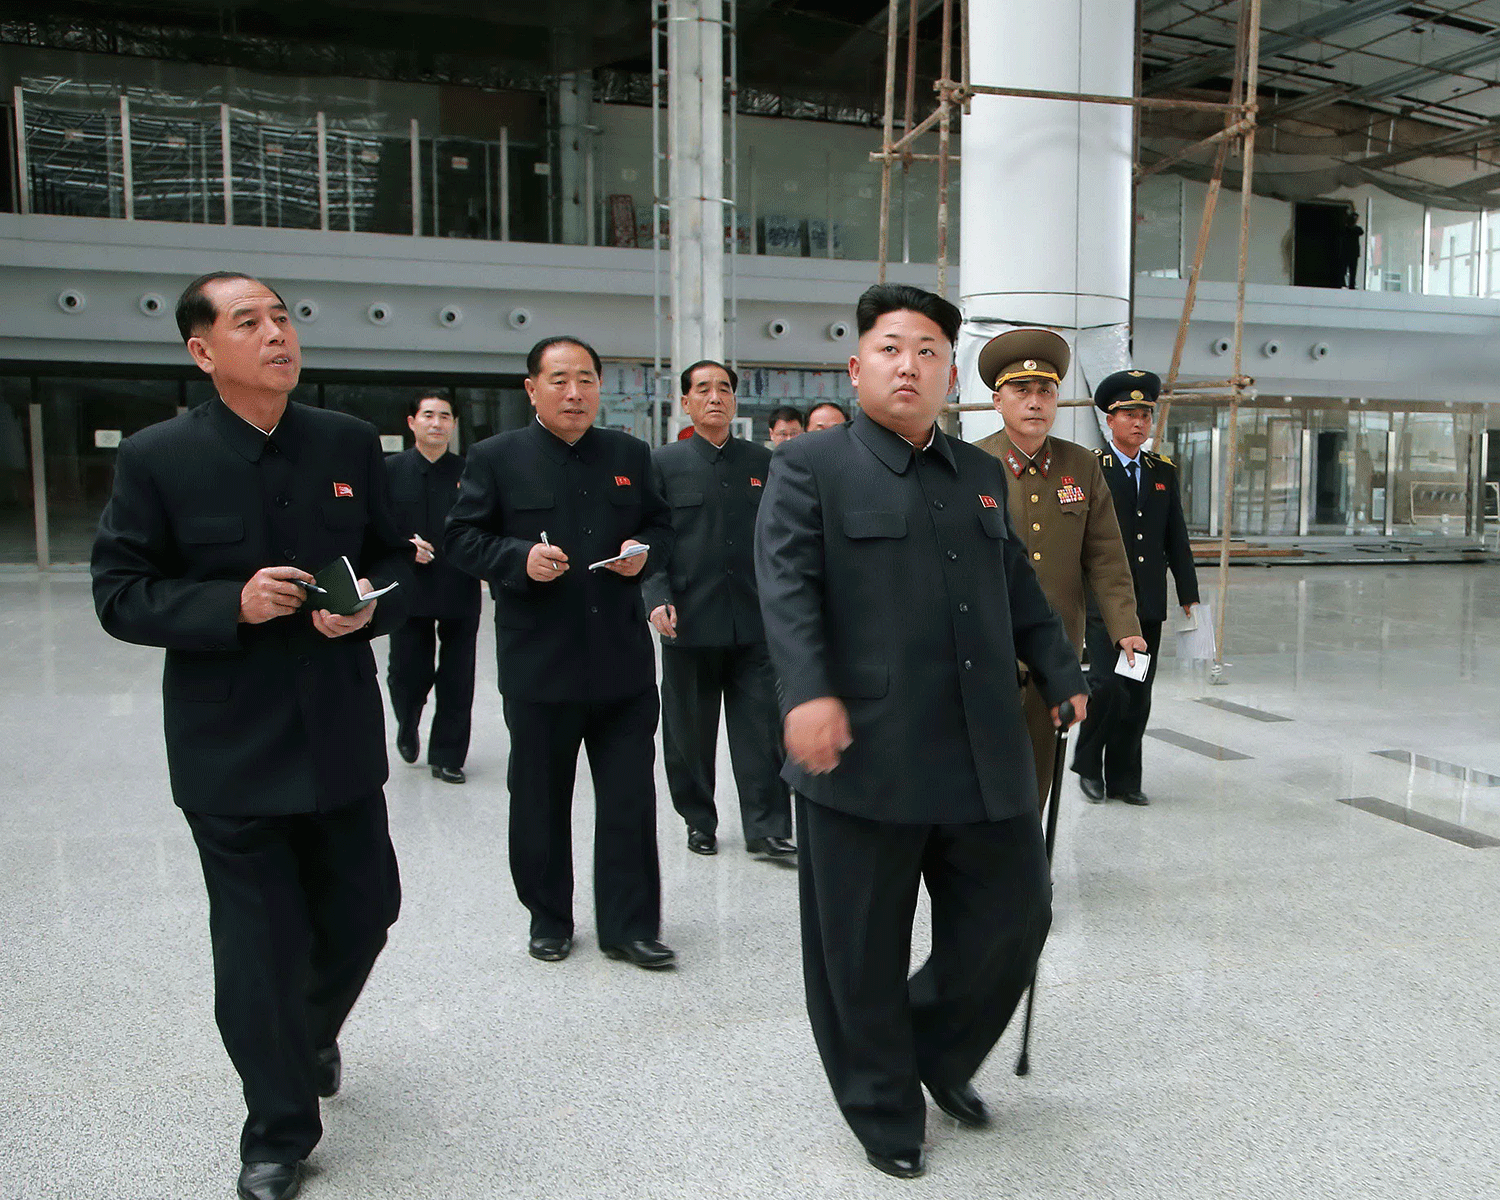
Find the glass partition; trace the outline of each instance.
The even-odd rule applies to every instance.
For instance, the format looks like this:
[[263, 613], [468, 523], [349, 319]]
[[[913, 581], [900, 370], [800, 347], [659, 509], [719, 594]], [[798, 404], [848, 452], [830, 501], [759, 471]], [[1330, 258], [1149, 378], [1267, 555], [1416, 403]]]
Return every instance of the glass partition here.
[[1420, 293], [1422, 286], [1423, 229], [1424, 221], [1423, 206], [1376, 191], [1369, 198], [1368, 226], [1365, 235], [1366, 290]]
[[1480, 295], [1479, 282], [1481, 260], [1480, 223], [1478, 213], [1458, 213], [1434, 208], [1428, 210], [1429, 233], [1428, 240], [1429, 269], [1427, 294], [1462, 297]]

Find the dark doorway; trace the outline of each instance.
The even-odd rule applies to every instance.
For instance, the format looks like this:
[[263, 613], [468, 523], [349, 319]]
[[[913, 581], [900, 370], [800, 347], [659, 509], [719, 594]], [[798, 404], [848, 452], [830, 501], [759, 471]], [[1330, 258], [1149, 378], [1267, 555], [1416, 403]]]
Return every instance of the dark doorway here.
[[[1340, 288], [1346, 284], [1351, 241], [1349, 231], [1354, 211], [1350, 205], [1308, 202], [1294, 204], [1293, 286]], [[1353, 253], [1354, 265], [1358, 265], [1358, 250]]]
[[1314, 489], [1315, 499], [1314, 523], [1320, 525], [1344, 525], [1346, 520], [1347, 472], [1345, 458], [1345, 450], [1348, 436], [1346, 430], [1318, 431], [1316, 438], [1315, 477]]

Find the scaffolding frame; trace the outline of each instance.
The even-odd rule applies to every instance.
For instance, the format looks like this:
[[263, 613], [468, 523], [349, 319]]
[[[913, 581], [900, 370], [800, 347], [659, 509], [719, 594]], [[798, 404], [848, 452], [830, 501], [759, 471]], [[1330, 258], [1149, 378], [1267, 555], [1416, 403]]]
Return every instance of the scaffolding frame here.
[[[1215, 149], [1213, 165], [1171, 358], [1152, 433], [1152, 445], [1161, 447], [1173, 404], [1229, 402], [1227, 451], [1223, 457], [1215, 658], [1210, 682], [1222, 683], [1228, 606], [1228, 574], [1239, 407], [1244, 400], [1255, 398], [1254, 380], [1243, 372], [1244, 311], [1257, 118], [1262, 0], [1241, 0], [1230, 94], [1228, 102], [1140, 95], [1140, 50], [1141, 0], [1136, 3], [1136, 63], [1134, 96], [1122, 96], [973, 84], [970, 77], [969, 0], [957, 0], [960, 78], [952, 78], [955, 0], [942, 0], [939, 78], [933, 82], [938, 104], [927, 116], [914, 123], [918, 0], [907, 0], [904, 106], [901, 137], [895, 136], [899, 0], [888, 0], [883, 124], [880, 150], [870, 152], [870, 160], [881, 164], [878, 246], [878, 279], [884, 283], [888, 266], [892, 170], [900, 162], [904, 173], [914, 161], [935, 161], [938, 165], [937, 290], [946, 295], [948, 275], [949, 167], [960, 158], [951, 152], [952, 121], [957, 112], [969, 113], [973, 96], [981, 95], [1132, 107], [1137, 116], [1146, 109], [1219, 113], [1225, 121], [1222, 129], [1145, 168], [1139, 163], [1139, 138], [1134, 139], [1134, 184], [1204, 149]], [[1238, 145], [1241, 161], [1239, 232], [1231, 375], [1223, 380], [1181, 380], [1180, 369], [1229, 152]], [[917, 140], [937, 128], [937, 153], [919, 153], [913, 149]], [[991, 410], [991, 404], [949, 404], [950, 413]], [[1131, 307], [1133, 327], [1134, 278], [1131, 274]], [[1087, 402], [1065, 402], [1081, 408]]]

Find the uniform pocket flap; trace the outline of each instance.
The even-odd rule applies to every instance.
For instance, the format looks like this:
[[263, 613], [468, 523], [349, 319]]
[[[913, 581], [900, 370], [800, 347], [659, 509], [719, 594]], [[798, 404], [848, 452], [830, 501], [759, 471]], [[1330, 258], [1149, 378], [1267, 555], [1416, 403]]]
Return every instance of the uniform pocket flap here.
[[328, 499], [322, 502], [323, 519], [331, 526], [351, 526], [361, 524], [365, 521], [366, 515], [364, 507], [350, 498]]
[[674, 494], [671, 498], [670, 502], [673, 507], [689, 507], [701, 505], [704, 501], [704, 493], [698, 492]]
[[546, 509], [550, 509], [554, 507], [555, 502], [553, 493], [549, 491], [535, 491], [515, 494], [511, 502], [512, 509], [520, 511]]
[[1003, 539], [1007, 536], [1006, 523], [1003, 511], [999, 509], [981, 508], [978, 513], [979, 521], [984, 532], [992, 538]]
[[880, 664], [851, 664], [837, 673], [837, 688], [840, 696], [851, 698], [873, 699], [885, 696], [889, 688], [889, 668]]
[[226, 543], [241, 540], [244, 535], [244, 525], [242, 517], [238, 514], [206, 515], [201, 514], [182, 518], [179, 535], [182, 542], [192, 544]]
[[901, 538], [907, 536], [908, 528], [905, 514], [897, 512], [866, 510], [849, 512], [844, 515], [843, 523], [845, 535], [853, 539], [886, 538]]

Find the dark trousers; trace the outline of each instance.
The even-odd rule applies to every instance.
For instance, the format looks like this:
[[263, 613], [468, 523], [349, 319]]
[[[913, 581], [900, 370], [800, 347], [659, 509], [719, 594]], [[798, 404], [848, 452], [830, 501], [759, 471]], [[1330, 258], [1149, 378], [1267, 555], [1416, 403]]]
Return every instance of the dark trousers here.
[[209, 900], [217, 1022], [227, 1051], [242, 1080], [248, 1113], [240, 1145], [242, 1160], [294, 1162], [306, 1157], [322, 1134], [315, 1080], [315, 1052], [333, 1044], [400, 912], [400, 883], [383, 794], [378, 794], [330, 813], [260, 817], [230, 817], [185, 813], [201, 858]]
[[416, 728], [429, 693], [435, 691], [434, 714], [428, 741], [428, 763], [434, 766], [461, 768], [465, 762], [471, 734], [471, 715], [475, 681], [475, 660], [479, 613], [459, 618], [412, 617], [390, 634], [387, 682], [398, 729]]
[[[960, 825], [906, 825], [870, 821], [821, 806], [798, 795], [799, 871], [805, 990], [811, 1026], [836, 1100], [853, 1131], [868, 1149], [887, 1154], [915, 1149], [924, 1142], [925, 1112], [921, 1081], [952, 1087], [970, 1080], [1000, 1038], [1034, 970], [1051, 922], [1051, 885], [1040, 823], [1035, 813], [1003, 821]], [[918, 891], [924, 881], [931, 900], [932, 954], [908, 981], [911, 932]]]
[[1152, 688], [1158, 664], [1162, 621], [1140, 621], [1151, 659], [1144, 681], [1133, 681], [1114, 672], [1119, 653], [1102, 622], [1090, 617], [1086, 629], [1090, 691], [1087, 717], [1079, 729], [1072, 770], [1085, 777], [1104, 780], [1107, 795], [1117, 796], [1142, 789], [1142, 741], [1149, 720]]
[[677, 648], [665, 643], [662, 655], [662, 691], [664, 763], [673, 805], [689, 828], [715, 834], [719, 820], [714, 800], [720, 704], [722, 700], [745, 840], [792, 835], [790, 795], [780, 776], [783, 759], [774, 675], [764, 642], [739, 647]]
[[580, 746], [587, 750], [595, 794], [594, 882], [596, 926], [601, 946], [658, 937], [660, 924], [660, 876], [656, 837], [654, 739], [659, 707], [655, 688], [609, 703], [566, 702], [545, 704], [504, 698], [503, 709], [511, 740], [508, 774], [510, 797], [509, 854], [517, 896], [530, 913], [532, 937], [566, 937], [574, 933], [571, 805]]

